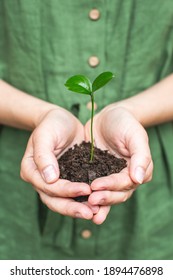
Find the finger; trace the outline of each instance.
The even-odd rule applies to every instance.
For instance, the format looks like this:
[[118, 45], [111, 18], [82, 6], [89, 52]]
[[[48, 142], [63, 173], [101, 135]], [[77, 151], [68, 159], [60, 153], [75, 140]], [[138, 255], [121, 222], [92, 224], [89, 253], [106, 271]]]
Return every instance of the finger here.
[[51, 197], [46, 194], [42, 192], [39, 192], [40, 197], [42, 201], [48, 208], [54, 212], [56, 212], [66, 216], [69, 216], [75, 218], [81, 218], [89, 220], [92, 219], [93, 215], [92, 211], [91, 210], [88, 206], [84, 204], [79, 202], [75, 202], [73, 199], [59, 198], [55, 197]]
[[110, 210], [110, 206], [101, 206], [99, 209], [98, 213], [95, 215], [94, 215], [92, 219], [93, 223], [97, 224], [98, 225], [102, 224], [106, 219], [107, 216]]
[[66, 180], [59, 179], [57, 182], [50, 185], [51, 184], [46, 184], [46, 183], [43, 185], [38, 184], [36, 190], [40, 189], [45, 193], [50, 196], [57, 196], [67, 198], [75, 198], [81, 196], [86, 196], [90, 195], [91, 191], [90, 187], [86, 184], [85, 183], [73, 182]]
[[56, 183], [50, 184], [42, 183], [41, 185], [38, 181], [33, 183], [34, 187], [36, 190], [37, 191], [39, 190], [50, 196], [62, 197], [67, 198], [74, 198], [80, 196], [85, 196], [90, 195], [91, 191], [89, 186], [88, 185], [84, 183], [72, 182], [65, 180], [63, 180], [59, 179]]
[[134, 191], [135, 190], [130, 190], [128, 191], [122, 191], [124, 192], [118, 191], [120, 192], [116, 191], [117, 192], [103, 191], [93, 192], [89, 197], [89, 203], [93, 205], [103, 205], [107, 206], [109, 205], [118, 204], [122, 203], [126, 201], [130, 198]]
[[117, 191], [128, 190], [134, 188], [136, 188], [136, 184], [132, 181], [129, 175], [127, 170], [119, 173], [109, 175], [109, 176], [98, 178], [94, 180], [91, 184], [91, 189], [94, 190], [104, 190]]

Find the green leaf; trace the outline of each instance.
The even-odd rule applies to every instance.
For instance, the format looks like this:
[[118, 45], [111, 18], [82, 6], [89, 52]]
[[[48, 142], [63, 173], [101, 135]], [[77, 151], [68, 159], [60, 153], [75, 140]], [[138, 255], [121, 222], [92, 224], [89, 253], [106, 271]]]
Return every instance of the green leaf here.
[[77, 93], [86, 94], [90, 95], [92, 91], [92, 85], [90, 81], [86, 76], [82, 75], [76, 75], [71, 77], [66, 81], [65, 85], [68, 89], [69, 90]]
[[114, 77], [113, 73], [109, 72], [104, 72], [100, 74], [94, 81], [92, 85], [92, 92], [94, 92], [102, 87], [106, 84], [113, 78], [114, 78]]

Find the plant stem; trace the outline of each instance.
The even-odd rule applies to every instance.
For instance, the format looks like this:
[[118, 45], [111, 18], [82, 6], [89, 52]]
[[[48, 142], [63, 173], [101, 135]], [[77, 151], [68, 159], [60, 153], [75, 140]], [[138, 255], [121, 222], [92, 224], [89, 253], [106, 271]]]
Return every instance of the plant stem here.
[[90, 158], [90, 162], [94, 161], [93, 160], [94, 154], [94, 143], [93, 130], [93, 126], [94, 110], [94, 93], [92, 92], [90, 96], [91, 96], [92, 109], [91, 112], [91, 125], [90, 129], [91, 139], [91, 143]]

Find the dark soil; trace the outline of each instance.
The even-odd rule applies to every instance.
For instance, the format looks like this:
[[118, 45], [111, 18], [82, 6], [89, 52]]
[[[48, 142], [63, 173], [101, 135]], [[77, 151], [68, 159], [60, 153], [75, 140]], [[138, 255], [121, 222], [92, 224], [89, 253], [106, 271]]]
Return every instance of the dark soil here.
[[[126, 160], [122, 158], [118, 158], [111, 154], [106, 150], [102, 150], [95, 147], [94, 150], [94, 158], [92, 162], [90, 162], [90, 148], [91, 144], [83, 141], [80, 145], [76, 145], [68, 150], [62, 155], [58, 161], [60, 170], [60, 178], [68, 180], [72, 182], [84, 182], [90, 184], [95, 179], [100, 177], [107, 176], [114, 173], [118, 173], [127, 166]], [[74, 199], [77, 201], [86, 201], [88, 196], [81, 196]]]

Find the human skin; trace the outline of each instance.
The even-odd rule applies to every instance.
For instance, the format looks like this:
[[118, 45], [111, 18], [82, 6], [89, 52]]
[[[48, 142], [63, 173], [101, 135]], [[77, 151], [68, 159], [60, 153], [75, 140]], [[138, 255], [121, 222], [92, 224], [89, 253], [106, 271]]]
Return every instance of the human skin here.
[[[94, 192], [89, 196], [89, 202], [93, 205], [111, 205], [121, 203], [129, 199], [135, 190], [140, 184], [148, 182], [152, 179], [153, 165], [149, 148], [148, 137], [143, 127], [148, 127], [173, 120], [173, 75], [171, 75], [159, 82], [159, 83], [133, 97], [109, 105], [94, 117], [94, 128], [95, 142], [96, 146], [103, 149], [107, 149], [115, 155], [126, 158], [128, 163], [127, 168], [123, 169], [119, 174], [115, 174], [97, 179], [92, 182], [91, 188]], [[90, 120], [85, 127], [85, 137], [88, 141], [90, 138]]]
[[[136, 120], [132, 114], [122, 107], [116, 107], [118, 108], [105, 109], [95, 116], [94, 123], [94, 128], [95, 142], [96, 146], [104, 150], [109, 150], [110, 152], [118, 157], [124, 157], [127, 161], [127, 167], [123, 169], [120, 173], [112, 174], [108, 176], [95, 179], [91, 184], [91, 188], [93, 191], [89, 197], [89, 203], [92, 205], [101, 205], [108, 206], [124, 202], [129, 199], [138, 186], [151, 180], [153, 168], [153, 164], [149, 147], [148, 137], [146, 132], [140, 123]], [[90, 123], [87, 123], [85, 128], [86, 132], [86, 139], [90, 139], [89, 130]], [[98, 220], [98, 216], [95, 217], [95, 222], [99, 224]]]
[[[96, 143], [102, 148], [106, 147], [115, 152], [117, 155], [126, 157], [128, 161], [128, 167], [121, 172], [107, 177], [97, 179], [89, 186], [83, 183], [74, 183], [64, 180], [59, 179], [59, 169], [56, 157], [69, 147], [75, 143], [79, 143], [84, 139], [89, 140], [89, 123], [87, 123], [84, 129], [80, 122], [70, 113], [64, 109], [28, 95], [14, 88], [2, 81], [0, 83], [0, 123], [19, 128], [33, 131], [29, 140], [21, 165], [21, 177], [26, 181], [32, 184], [39, 194], [43, 202], [52, 210], [59, 213], [73, 217], [78, 217], [86, 219], [91, 219], [94, 223], [99, 224], [103, 223], [107, 216], [110, 209], [110, 205], [124, 202], [130, 197], [138, 185], [151, 180], [153, 166], [146, 132], [143, 126], [147, 127], [156, 124], [169, 121], [173, 119], [173, 94], [173, 75], [171, 75], [151, 88], [133, 97], [105, 107], [100, 113], [95, 116], [94, 123], [94, 133]], [[81, 195], [89, 194], [89, 204], [75, 202], [71, 197]], [[98, 191], [91, 194], [91, 189]], [[157, 106], [155, 106], [156, 100], [157, 95]], [[109, 125], [100, 125], [108, 123]]]
[[89, 206], [86, 204], [81, 204], [74, 201], [71, 197], [75, 197], [81, 195], [88, 195], [92, 192], [90, 186], [84, 183], [73, 183], [66, 180], [59, 179], [59, 169], [57, 160], [57, 156], [76, 143], [79, 143], [84, 140], [84, 131], [83, 126], [71, 113], [64, 109], [44, 101], [38, 99], [18, 90], [4, 82], [0, 80], [0, 123], [6, 125], [26, 130], [33, 131], [28, 142], [27, 146], [21, 165], [21, 175], [22, 179], [32, 184], [34, 188], [39, 194], [42, 201], [53, 211], [73, 217], [78, 217], [86, 219], [92, 219], [93, 215], [98, 211], [99, 206]]

